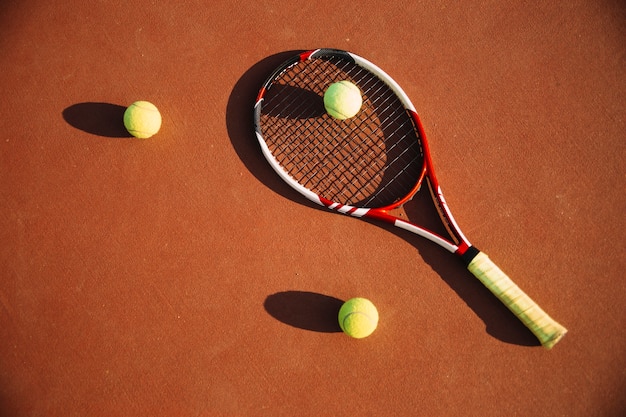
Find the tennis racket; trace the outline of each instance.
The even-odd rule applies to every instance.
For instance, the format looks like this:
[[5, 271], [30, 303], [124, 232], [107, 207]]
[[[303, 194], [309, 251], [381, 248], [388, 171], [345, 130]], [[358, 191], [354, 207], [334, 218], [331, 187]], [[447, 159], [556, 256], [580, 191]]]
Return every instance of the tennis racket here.
[[[436, 177], [424, 130], [412, 103], [398, 84], [380, 68], [363, 58], [349, 52], [332, 49], [317, 49], [294, 56], [275, 70], [262, 86], [256, 100], [254, 111], [256, 135], [265, 158], [284, 181], [311, 201], [346, 215], [388, 223], [426, 238], [461, 258], [471, 272], [532, 331], [544, 347], [551, 349], [568, 331], [548, 315], [482, 252], [471, 245], [456, 223], [447, 205]], [[434, 204], [449, 235], [446, 237], [390, 213], [400, 207], [414, 196], [424, 182], [428, 185]], [[336, 120], [326, 113], [322, 97], [330, 84], [346, 79], [360, 88], [363, 100], [362, 108], [355, 117], [345, 120]]]

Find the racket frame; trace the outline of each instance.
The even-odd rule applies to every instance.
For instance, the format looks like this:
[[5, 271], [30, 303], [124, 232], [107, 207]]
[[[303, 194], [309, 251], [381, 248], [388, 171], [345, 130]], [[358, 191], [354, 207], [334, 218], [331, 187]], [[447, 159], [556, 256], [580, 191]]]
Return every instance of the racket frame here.
[[[347, 215], [373, 219], [391, 224], [419, 235], [432, 241], [450, 252], [463, 256], [472, 247], [460, 229], [448, 207], [434, 172], [432, 160], [425, 133], [420, 119], [414, 106], [407, 95], [397, 82], [378, 66], [359, 56], [348, 52], [335, 49], [315, 49], [297, 55], [286, 61], [269, 76], [263, 85], [257, 97], [254, 110], [255, 114], [255, 132], [263, 154], [277, 174], [289, 185], [312, 202]], [[421, 145], [424, 156], [422, 170], [418, 180], [412, 189], [404, 196], [392, 204], [382, 207], [357, 207], [343, 204], [329, 200], [304, 187], [287, 173], [273, 155], [266, 143], [259, 125], [260, 115], [265, 94], [270, 89], [272, 84], [281, 74], [292, 66], [310, 59], [319, 59], [327, 56], [340, 56], [346, 58], [375, 75], [392, 89], [408, 113], [421, 139]], [[420, 190], [424, 179], [426, 179], [432, 197], [442, 221], [452, 240], [447, 239], [439, 234], [390, 214], [390, 211], [402, 206], [408, 201], [412, 199], [416, 192]]]

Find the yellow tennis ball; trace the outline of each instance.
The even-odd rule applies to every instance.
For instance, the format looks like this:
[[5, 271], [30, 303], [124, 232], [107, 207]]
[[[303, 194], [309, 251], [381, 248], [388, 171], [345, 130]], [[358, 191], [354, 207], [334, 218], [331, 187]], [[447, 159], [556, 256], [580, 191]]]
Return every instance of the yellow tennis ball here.
[[333, 117], [337, 119], [344, 120], [355, 116], [359, 111], [362, 105], [362, 99], [361, 92], [355, 84], [345, 80], [331, 84], [327, 89], [324, 95], [324, 105], [327, 112]]
[[344, 303], [340, 309], [338, 316], [339, 324], [344, 333], [354, 338], [364, 338], [373, 333], [377, 326], [379, 318], [378, 311], [372, 302], [364, 298], [357, 297], [349, 300]]
[[127, 108], [124, 114], [124, 125], [130, 134], [138, 138], [148, 138], [157, 133], [160, 129], [162, 121], [161, 114], [155, 105], [146, 101], [136, 101]]

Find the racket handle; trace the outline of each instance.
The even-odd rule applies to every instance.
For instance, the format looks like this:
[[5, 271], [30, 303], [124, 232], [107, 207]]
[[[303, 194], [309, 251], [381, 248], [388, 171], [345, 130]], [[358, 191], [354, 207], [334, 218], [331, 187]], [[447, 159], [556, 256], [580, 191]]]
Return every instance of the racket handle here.
[[546, 349], [550, 349], [566, 334], [567, 330], [548, 315], [502, 271], [486, 254], [479, 252], [469, 264], [467, 269], [476, 277], [530, 329]]

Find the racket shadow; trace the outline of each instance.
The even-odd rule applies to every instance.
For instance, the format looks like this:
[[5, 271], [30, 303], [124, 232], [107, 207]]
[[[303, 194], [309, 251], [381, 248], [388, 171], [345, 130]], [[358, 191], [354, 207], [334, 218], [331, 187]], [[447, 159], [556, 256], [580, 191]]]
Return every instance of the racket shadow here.
[[[527, 346], [537, 346], [538, 342], [535, 336], [467, 270], [460, 260], [436, 245], [416, 235], [393, 226], [365, 219], [369, 223], [396, 235], [411, 244], [419, 253], [423, 261], [427, 263], [485, 324], [486, 332], [491, 336], [505, 343]], [[233, 147], [239, 158], [253, 175], [270, 189], [285, 198], [316, 210], [327, 211], [327, 209], [308, 200], [293, 189], [278, 176], [264, 158], [257, 140], [254, 135], [254, 121], [252, 110], [259, 88], [276, 67], [286, 60], [303, 51], [289, 51], [270, 56], [257, 63], [242, 75], [233, 88], [228, 101], [226, 115], [227, 130]], [[320, 298], [325, 296], [296, 291], [288, 291], [269, 296], [265, 302], [266, 311], [275, 318], [291, 326], [312, 330], [316, 328], [314, 322], [304, 318], [308, 314], [317, 312], [323, 315], [328, 314], [320, 306], [326, 303]], [[422, 190], [415, 195], [413, 199], [404, 205], [404, 210], [409, 220], [419, 223], [436, 232], [446, 234], [427, 190]], [[296, 309], [298, 300], [307, 302], [300, 312]], [[347, 217], [346, 221], [354, 220], [359, 222], [364, 220]], [[281, 303], [285, 303], [287, 307], [280, 307]]]

